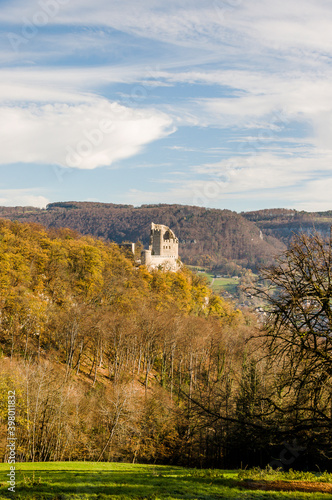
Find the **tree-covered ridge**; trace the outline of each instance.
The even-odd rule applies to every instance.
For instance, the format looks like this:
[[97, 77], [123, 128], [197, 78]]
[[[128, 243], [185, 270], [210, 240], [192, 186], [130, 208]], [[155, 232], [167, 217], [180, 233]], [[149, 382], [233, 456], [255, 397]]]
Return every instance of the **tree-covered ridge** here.
[[170, 225], [180, 240], [180, 251], [183, 261], [188, 264], [201, 265], [228, 273], [230, 267], [238, 265], [256, 270], [273, 262], [276, 255], [284, 251], [294, 235], [302, 233], [312, 234], [315, 230], [328, 237], [332, 221], [331, 211], [315, 213], [288, 209], [266, 209], [238, 214], [229, 210], [208, 209], [194, 206], [174, 205], [144, 205], [138, 207], [108, 203], [84, 202], [60, 202], [49, 204], [46, 210], [37, 209], [32, 207], [0, 207], [0, 217], [29, 222], [38, 222], [48, 227], [69, 227], [83, 234], [89, 234], [119, 243], [125, 240], [134, 241], [140, 240], [147, 246], [151, 221]]
[[262, 231], [265, 236], [273, 236], [288, 245], [295, 235], [304, 234], [314, 234], [317, 230], [324, 238], [329, 236], [332, 223], [332, 211], [318, 212], [310, 212], [287, 209], [267, 209], [250, 212], [242, 213], [243, 217], [250, 221], [254, 222]]
[[167, 272], [148, 272], [145, 267], [136, 267], [134, 260], [129, 257], [114, 243], [109, 243], [87, 236], [82, 236], [70, 229], [48, 230], [36, 224], [26, 224], [0, 220], [0, 288], [2, 310], [17, 314], [15, 309], [23, 311], [30, 301], [39, 303], [41, 309], [64, 304], [83, 302], [97, 307], [112, 306], [125, 309], [135, 307], [137, 301], [148, 299], [153, 301], [158, 309], [172, 306], [189, 313], [206, 314], [213, 312], [223, 314], [224, 309], [230, 308], [221, 298], [213, 296], [203, 280], [184, 268], [177, 273]]
[[177, 205], [145, 205], [138, 207], [123, 205], [83, 202], [50, 203], [46, 210], [34, 210], [28, 207], [8, 208], [0, 208], [0, 215], [7, 218], [41, 223], [48, 227], [69, 227], [83, 234], [89, 234], [119, 243], [125, 240], [134, 241], [141, 240], [144, 244], [148, 244], [151, 222], [169, 225], [180, 240], [180, 255], [183, 261], [188, 264], [225, 268], [227, 262], [234, 261], [241, 266], [254, 269], [272, 262], [274, 255], [285, 249], [284, 245], [272, 236], [264, 236], [254, 222], [246, 220], [243, 216], [229, 210], [206, 209], [201, 207]]

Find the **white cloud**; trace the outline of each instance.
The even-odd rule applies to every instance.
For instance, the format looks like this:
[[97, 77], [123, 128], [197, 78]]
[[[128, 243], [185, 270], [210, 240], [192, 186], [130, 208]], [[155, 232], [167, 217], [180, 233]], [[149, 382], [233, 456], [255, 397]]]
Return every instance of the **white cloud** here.
[[137, 205], [147, 200], [151, 203], [174, 203], [178, 202], [209, 207], [229, 206], [237, 202], [247, 203], [256, 201], [258, 209], [270, 205], [271, 200], [279, 200], [280, 205], [301, 210], [327, 210], [331, 208], [332, 174], [331, 168], [332, 162], [332, 151], [328, 154], [323, 151], [309, 158], [301, 157], [284, 157], [266, 153], [254, 155], [247, 157], [235, 157], [215, 163], [211, 163], [192, 167], [191, 171], [186, 176], [181, 177], [173, 171], [168, 179], [158, 180], [159, 185], [163, 185], [164, 189], [158, 192], [150, 191], [131, 190], [127, 197], [127, 201]]
[[202, 179], [195, 178], [194, 173], [185, 180], [176, 175], [176, 180], [165, 180], [159, 184], [164, 185], [164, 189], [146, 191], [133, 189], [127, 193], [125, 198], [127, 203], [138, 205], [145, 203], [179, 203], [199, 206], [221, 208], [233, 208], [241, 204], [245, 208], [249, 204], [257, 209], [262, 208], [274, 207], [277, 199], [280, 206], [310, 211], [331, 210], [332, 173], [328, 172], [321, 174], [313, 167], [314, 161], [311, 166], [304, 160], [303, 172], [299, 161], [295, 160], [289, 163], [278, 162], [278, 158], [270, 159], [270, 164], [265, 164], [262, 157], [255, 166], [240, 169], [223, 168], [224, 180], [219, 167], [215, 166], [206, 172], [206, 177]]
[[234, 157], [215, 163], [211, 163], [197, 166], [192, 168], [192, 171], [201, 176], [206, 176], [206, 182], [215, 182], [219, 187], [220, 192], [227, 193], [237, 193], [253, 191], [254, 192], [265, 189], [277, 189], [289, 187], [296, 189], [301, 183], [310, 181], [323, 175], [325, 176], [331, 174], [332, 152], [329, 153], [325, 152], [320, 155], [317, 153], [311, 157], [291, 156], [279, 156], [267, 153], [259, 154], [253, 154], [246, 157], [240, 156]]
[[332, 72], [330, 68], [319, 74], [309, 73], [304, 74], [298, 71], [290, 72], [286, 74], [272, 74], [265, 71], [215, 71], [178, 73], [178, 74], [163, 72], [163, 76], [166, 80], [174, 82], [190, 83], [219, 84], [227, 95], [222, 97], [201, 98], [181, 102], [178, 114], [181, 118], [180, 123], [186, 124], [227, 128], [233, 127], [239, 130], [244, 128], [255, 129], [265, 129], [269, 138], [277, 138], [277, 131], [284, 130], [288, 135], [288, 140], [298, 138], [299, 127], [304, 129], [302, 141], [313, 143], [317, 148], [329, 150], [331, 146], [332, 124], [332, 91], [331, 84]]
[[[1, 8], [0, 21], [5, 22], [16, 23], [21, 29], [22, 35], [25, 31], [29, 32], [28, 26], [34, 26], [36, 32], [44, 17], [44, 24], [62, 24], [107, 26], [146, 37], [160, 39], [186, 45], [190, 44], [191, 40], [198, 35], [209, 37], [207, 26], [212, 23], [214, 31], [219, 21], [218, 16], [219, 10], [212, 5], [204, 6], [198, 1], [171, 0], [166, 4], [153, 0], [141, 2], [137, 2], [133, 0], [126, 0], [125, 4], [117, 0], [97, 0], [93, 3], [89, 0], [43, 0], [27, 2], [20, 0]], [[54, 5], [53, 13], [47, 14], [47, 3]], [[30, 29], [33, 34], [33, 28]]]
[[137, 76], [138, 71], [137, 68], [119, 67], [106, 67], [100, 68], [96, 67], [84, 68], [46, 68], [37, 67], [28, 69], [22, 68], [4, 69], [0, 70], [0, 102], [31, 102], [72, 103], [93, 102], [97, 99], [94, 92], [96, 87], [111, 83], [128, 82], [132, 82]]
[[260, 44], [272, 47], [280, 51], [286, 51], [292, 48], [298, 48], [303, 51], [307, 50], [331, 53], [331, 43], [332, 39], [331, 30], [332, 16], [331, 5], [324, 0], [284, 0], [280, 0], [277, 2], [271, 2], [259, 0], [254, 0], [249, 4], [245, 2], [243, 12], [243, 28], [254, 38], [259, 40]]
[[0, 133], [3, 145], [0, 151], [0, 164], [24, 163], [53, 164], [83, 169], [90, 169], [111, 164], [115, 161], [135, 155], [147, 144], [163, 137], [174, 131], [171, 120], [168, 116], [154, 110], [135, 110], [101, 99], [91, 103], [75, 105], [60, 104], [39, 106], [32, 104], [26, 107], [0, 107]]
[[301, 186], [301, 188], [287, 193], [283, 193], [283, 198], [288, 205], [290, 204], [298, 210], [313, 211], [324, 211], [331, 210], [332, 206], [331, 202], [332, 182], [332, 175], [326, 175], [321, 178], [313, 179]]
[[[17, 0], [2, 6], [0, 14], [0, 21], [18, 25], [18, 31], [24, 31], [28, 23], [37, 27], [43, 16], [46, 24], [86, 25], [105, 26], [137, 35], [180, 45], [194, 47], [217, 48], [220, 43], [224, 43], [224, 49], [229, 53], [235, 48], [245, 47], [248, 55], [261, 54], [263, 48], [289, 52], [289, 48], [331, 53], [331, 32], [332, 14], [330, 4], [323, 0], [280, 0], [276, 3], [269, 0], [252, 0], [248, 2], [241, 0], [216, 0], [209, 2], [202, 2], [198, 0], [170, 0], [166, 3], [154, 0], [139, 2], [132, 0], [121, 2], [117, 0], [46, 0], [33, 1]], [[48, 3], [53, 5], [53, 13], [47, 7]]]
[[0, 206], [30, 206], [34, 207], [45, 208], [50, 201], [45, 197], [41, 195], [35, 194], [30, 190], [26, 189], [2, 189], [0, 192]]

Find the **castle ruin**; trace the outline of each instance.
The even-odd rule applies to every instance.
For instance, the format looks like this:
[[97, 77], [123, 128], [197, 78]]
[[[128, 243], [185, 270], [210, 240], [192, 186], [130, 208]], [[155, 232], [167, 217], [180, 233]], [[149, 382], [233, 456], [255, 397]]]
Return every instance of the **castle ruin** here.
[[143, 250], [141, 256], [141, 264], [146, 265], [149, 270], [157, 268], [160, 266], [167, 270], [175, 271], [179, 269], [178, 256], [178, 239], [170, 228], [164, 225], [151, 223], [150, 241], [148, 250]]

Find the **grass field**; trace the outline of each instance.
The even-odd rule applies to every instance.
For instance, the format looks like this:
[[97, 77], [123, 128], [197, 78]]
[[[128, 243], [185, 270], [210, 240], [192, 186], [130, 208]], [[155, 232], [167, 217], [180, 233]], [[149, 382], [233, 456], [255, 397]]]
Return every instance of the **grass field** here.
[[212, 289], [214, 293], [219, 293], [223, 291], [226, 291], [231, 294], [236, 294], [239, 283], [239, 278], [226, 278], [222, 277], [218, 278], [214, 278], [214, 273], [204, 270], [204, 268], [200, 268], [193, 266], [187, 266], [195, 272], [200, 276], [207, 278], [208, 284]]
[[313, 500], [332, 499], [332, 494], [326, 493], [312, 493], [277, 491], [266, 491], [251, 489], [247, 486], [245, 480], [239, 484], [238, 471], [199, 470], [165, 466], [152, 466], [112, 463], [59, 462], [54, 463], [16, 464], [16, 489], [15, 493], [8, 492], [6, 483], [9, 466], [5, 464], [0, 464], [0, 498], [60, 500], [79, 499], [128, 499], [153, 500], [164, 499], [173, 500], [177, 499], [198, 500], [228, 499], [237, 500], [308, 499]]
[[219, 293], [224, 290], [233, 295], [237, 294], [237, 288], [239, 284], [239, 278], [215, 278], [212, 285], [212, 289], [214, 293]]

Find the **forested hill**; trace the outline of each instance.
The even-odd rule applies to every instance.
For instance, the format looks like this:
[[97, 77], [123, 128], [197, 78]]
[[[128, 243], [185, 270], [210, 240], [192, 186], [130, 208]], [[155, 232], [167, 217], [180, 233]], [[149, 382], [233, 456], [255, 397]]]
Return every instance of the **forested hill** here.
[[[262, 277], [273, 278], [269, 303], [274, 309], [261, 330], [255, 316], [246, 311], [240, 311], [220, 296], [214, 295], [204, 279], [184, 267], [177, 272], [154, 270], [150, 272], [143, 266], [137, 266], [132, 255], [128, 255], [115, 244], [79, 234], [71, 229], [46, 229], [39, 225], [0, 220], [0, 457], [8, 463], [8, 394], [15, 395], [16, 462], [59, 461], [110, 461], [181, 465], [224, 469], [271, 464], [289, 465], [285, 458], [285, 443], [298, 443], [293, 461], [296, 468], [327, 469], [331, 455], [331, 345], [320, 342], [329, 327], [330, 307], [317, 311], [316, 302], [329, 304], [331, 292], [325, 287], [330, 267], [328, 256], [318, 239], [302, 237], [288, 253], [286, 261]], [[313, 298], [306, 307], [303, 321], [303, 297]], [[277, 301], [273, 291], [276, 285], [282, 290]], [[258, 287], [256, 291], [265, 294], [266, 290]]]
[[[21, 221], [41, 223], [49, 228], [67, 227], [78, 231], [83, 234], [88, 234], [119, 243], [123, 241], [142, 241], [145, 246], [148, 242], [151, 222], [163, 224], [170, 226], [180, 240], [180, 256], [186, 264], [201, 265], [227, 270], [231, 263], [255, 269], [272, 261], [274, 255], [284, 250], [285, 245], [271, 234], [265, 236], [255, 222], [248, 220], [240, 214], [228, 210], [208, 209], [194, 206], [172, 205], [145, 205], [138, 207], [122, 205], [82, 202], [51, 203], [46, 210], [36, 209], [32, 207], [0, 208], [0, 217]], [[232, 270], [236, 272], [236, 265]]]
[[289, 243], [294, 234], [305, 233], [309, 234], [315, 230], [324, 236], [329, 236], [332, 223], [332, 211], [320, 212], [310, 212], [282, 209], [267, 209], [257, 211], [241, 213], [247, 220], [254, 222], [262, 231], [265, 236], [271, 235], [287, 244]]
[[[187, 392], [193, 395], [199, 376], [206, 386], [206, 395], [211, 395], [211, 384], [216, 378], [220, 381], [226, 369], [224, 350], [233, 354], [228, 363], [231, 368], [242, 365], [244, 344], [243, 337], [249, 334], [249, 323], [241, 312], [218, 296], [213, 295], [203, 279], [184, 268], [175, 273], [157, 270], [150, 272], [143, 266], [137, 268], [132, 258], [127, 258], [117, 245], [78, 234], [70, 229], [46, 230], [40, 225], [1, 220], [0, 226], [0, 454], [2, 461], [8, 461], [8, 394], [15, 394], [16, 440], [16, 458], [18, 462], [73, 460], [129, 461], [172, 463], [202, 463], [202, 454], [209, 454], [209, 460], [217, 464], [219, 449], [216, 445], [211, 455], [208, 436], [189, 415]], [[204, 387], [199, 383], [197, 392]]]
[[312, 213], [285, 209], [269, 209], [239, 214], [228, 210], [208, 209], [200, 207], [180, 205], [145, 205], [138, 207], [123, 205], [88, 202], [61, 202], [49, 204], [46, 210], [31, 207], [0, 207], [0, 217], [23, 222], [38, 222], [49, 228], [69, 227], [83, 234], [88, 234], [118, 243], [125, 241], [142, 241], [144, 245], [148, 244], [150, 226], [151, 222], [165, 224], [171, 227], [180, 240], [180, 255], [183, 261], [188, 264], [208, 266], [208, 267], [237, 273], [237, 265], [254, 269], [270, 264], [275, 255], [283, 251], [295, 233], [318, 231], [324, 235], [328, 235], [332, 224], [332, 211]]

